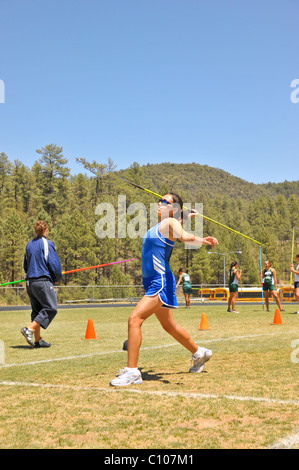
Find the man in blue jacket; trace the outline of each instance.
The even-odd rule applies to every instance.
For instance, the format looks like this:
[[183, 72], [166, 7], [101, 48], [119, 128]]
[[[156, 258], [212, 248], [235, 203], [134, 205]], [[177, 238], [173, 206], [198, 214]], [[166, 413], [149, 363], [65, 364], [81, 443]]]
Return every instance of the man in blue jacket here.
[[34, 227], [35, 232], [37, 236], [27, 244], [24, 260], [24, 269], [26, 273], [26, 287], [30, 300], [32, 309], [30, 325], [21, 329], [21, 332], [29, 344], [33, 347], [48, 347], [52, 345], [42, 339], [40, 333], [40, 327], [46, 329], [52, 321], [57, 313], [57, 299], [53, 284], [61, 279], [62, 275], [60, 259], [57, 254], [54, 243], [48, 239], [48, 227], [46, 223], [42, 221], [37, 221]]

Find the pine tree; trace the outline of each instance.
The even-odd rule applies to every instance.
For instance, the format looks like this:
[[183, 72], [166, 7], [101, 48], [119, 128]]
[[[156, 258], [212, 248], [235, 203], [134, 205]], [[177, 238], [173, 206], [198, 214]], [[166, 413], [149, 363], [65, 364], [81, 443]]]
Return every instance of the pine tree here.
[[[63, 271], [67, 271], [100, 264], [96, 247], [96, 237], [93, 229], [82, 216], [79, 210], [77, 209], [70, 214], [64, 214], [61, 218], [59, 223], [53, 231], [53, 240], [56, 246], [56, 249], [61, 261]], [[87, 270], [79, 273], [74, 273], [64, 276], [63, 282], [67, 285], [69, 283], [88, 283], [93, 280], [96, 272]]]
[[4, 275], [8, 282], [17, 280], [21, 276], [23, 275], [23, 263], [26, 243], [24, 227], [20, 218], [15, 209], [11, 209], [3, 225], [3, 237], [0, 242], [1, 264], [2, 270], [5, 274]]
[[106, 175], [114, 170], [115, 166], [112, 160], [108, 158], [108, 163], [99, 163], [94, 160], [92, 162], [88, 162], [85, 158], [76, 158], [76, 161], [84, 166], [84, 168], [90, 172], [94, 175], [95, 186], [94, 193], [94, 206], [98, 205], [97, 204], [99, 195], [104, 193], [104, 180]]
[[41, 190], [41, 194], [43, 205], [45, 209], [53, 220], [60, 214], [61, 214], [68, 204], [69, 192], [70, 187], [68, 178], [70, 174], [69, 168], [65, 166], [68, 161], [63, 154], [63, 148], [54, 144], [50, 144], [35, 151], [42, 156], [41, 157], [38, 162], [39, 166], [36, 166], [36, 174]]

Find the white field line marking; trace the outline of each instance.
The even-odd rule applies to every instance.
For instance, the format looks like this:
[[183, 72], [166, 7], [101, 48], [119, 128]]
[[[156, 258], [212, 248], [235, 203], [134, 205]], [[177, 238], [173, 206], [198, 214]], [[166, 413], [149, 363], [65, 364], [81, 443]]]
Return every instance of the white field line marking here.
[[0, 385], [5, 386], [11, 386], [32, 387], [44, 389], [52, 389], [76, 391], [115, 393], [121, 392], [126, 393], [133, 393], [141, 395], [163, 396], [170, 397], [181, 397], [189, 399], [191, 398], [196, 399], [225, 399], [243, 401], [250, 401], [271, 404], [294, 405], [299, 406], [299, 400], [286, 400], [274, 399], [250, 396], [241, 396], [209, 394], [166, 391], [151, 391], [132, 388], [112, 387], [108, 388], [100, 387], [95, 387], [73, 386], [57, 384], [52, 384], [11, 381], [0, 381]]
[[268, 449], [291, 449], [299, 444], [299, 429], [297, 432], [280, 440], [275, 442], [270, 446], [269, 445]]
[[[105, 355], [118, 353], [122, 353], [124, 351], [122, 350], [117, 350], [100, 352], [85, 354], [84, 355], [72, 356], [36, 361], [32, 361], [24, 363], [20, 363], [4, 364], [0, 366], [0, 369], [5, 368], [15, 367], [22, 366], [28, 366], [61, 361], [71, 360]], [[201, 340], [196, 343], [211, 343], [216, 342], [236, 340], [243, 339], [249, 339], [257, 337], [268, 336], [274, 336], [277, 334], [284, 334], [295, 333], [292, 331], [283, 331], [285, 332], [273, 333], [257, 334], [241, 336], [235, 336], [224, 338], [220, 338], [208, 340]], [[141, 348], [141, 351], [146, 350], [166, 348], [176, 346], [181, 346], [178, 342], [170, 344], [154, 346]]]

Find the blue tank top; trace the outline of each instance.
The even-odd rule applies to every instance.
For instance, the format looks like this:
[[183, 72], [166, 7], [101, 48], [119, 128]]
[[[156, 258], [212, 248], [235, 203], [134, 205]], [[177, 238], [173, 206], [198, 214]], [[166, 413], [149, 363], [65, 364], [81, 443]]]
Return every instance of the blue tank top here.
[[163, 237], [159, 231], [160, 222], [149, 230], [143, 237], [142, 254], [142, 274], [143, 278], [147, 278], [156, 276], [158, 274], [166, 274], [167, 272], [171, 272], [169, 265], [169, 261], [175, 242]]

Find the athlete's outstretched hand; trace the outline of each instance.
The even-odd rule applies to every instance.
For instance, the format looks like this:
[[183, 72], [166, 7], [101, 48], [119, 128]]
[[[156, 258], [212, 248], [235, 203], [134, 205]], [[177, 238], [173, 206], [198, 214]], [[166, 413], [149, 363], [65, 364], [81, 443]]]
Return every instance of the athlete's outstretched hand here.
[[197, 210], [193, 209], [190, 210], [192, 211], [188, 211], [188, 218], [194, 217], [199, 214]]
[[203, 239], [203, 244], [210, 245], [211, 245], [213, 249], [214, 247], [214, 246], [218, 244], [218, 240], [216, 238], [209, 236], [204, 238]]

